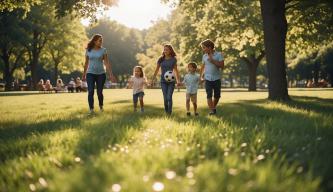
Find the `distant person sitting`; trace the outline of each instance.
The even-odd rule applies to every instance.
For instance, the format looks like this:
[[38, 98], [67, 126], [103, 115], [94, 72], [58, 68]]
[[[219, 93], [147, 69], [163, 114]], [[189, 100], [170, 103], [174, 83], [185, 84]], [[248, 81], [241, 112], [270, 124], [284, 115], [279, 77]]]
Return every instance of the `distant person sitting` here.
[[309, 88], [315, 87], [314, 86], [314, 84], [312, 80], [309, 80], [307, 83], [306, 87]]
[[67, 86], [68, 92], [69, 92], [73, 93], [74, 91], [75, 85], [74, 78], [71, 78], [71, 79], [68, 84]]
[[64, 86], [62, 80], [63, 79], [58, 79], [56, 85], [56, 87], [54, 89], [56, 93], [59, 92], [64, 91]]
[[88, 86], [86, 81], [82, 81], [81, 88], [83, 92], [86, 92], [88, 88]]
[[76, 92], [81, 92], [82, 90], [82, 79], [81, 81], [80, 77], [78, 77], [76, 78], [76, 82], [75, 89], [76, 87]]
[[328, 87], [328, 83], [325, 79], [321, 79], [318, 83], [318, 87], [322, 87], [323, 88]]
[[45, 91], [52, 92], [53, 90], [52, 83], [51, 85], [50, 80], [47, 80], [45, 84]]
[[19, 84], [19, 80], [17, 79], [15, 79], [13, 83], [13, 87], [14, 91], [19, 91], [20, 89]]
[[41, 91], [45, 91], [45, 89], [44, 80], [42, 79], [41, 78], [37, 85], [37, 87], [38, 91], [43, 92]]

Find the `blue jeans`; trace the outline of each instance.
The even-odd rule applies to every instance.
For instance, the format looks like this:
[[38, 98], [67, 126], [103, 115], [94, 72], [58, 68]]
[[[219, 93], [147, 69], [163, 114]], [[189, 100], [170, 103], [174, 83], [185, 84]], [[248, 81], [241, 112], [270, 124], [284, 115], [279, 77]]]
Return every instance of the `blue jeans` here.
[[86, 77], [88, 88], [88, 99], [89, 107], [90, 109], [94, 109], [94, 94], [95, 84], [96, 82], [97, 89], [97, 93], [100, 107], [103, 107], [103, 98], [104, 100], [103, 93], [103, 87], [106, 80], [106, 75], [104, 74], [95, 74], [87, 73]]
[[165, 111], [166, 113], [171, 114], [172, 112], [172, 104], [173, 104], [172, 100], [172, 96], [174, 91], [175, 85], [175, 83], [173, 83], [161, 82], [161, 86], [163, 94], [164, 101], [164, 105]]
[[138, 102], [138, 98], [143, 98], [144, 96], [144, 92], [139, 92], [135, 94], [133, 94], [133, 102], [136, 103]]

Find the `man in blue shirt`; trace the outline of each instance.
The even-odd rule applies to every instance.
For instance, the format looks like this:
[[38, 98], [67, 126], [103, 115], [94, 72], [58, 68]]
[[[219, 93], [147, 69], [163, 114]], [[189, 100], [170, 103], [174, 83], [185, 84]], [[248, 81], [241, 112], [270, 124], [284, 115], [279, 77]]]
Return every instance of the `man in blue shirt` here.
[[[205, 54], [203, 55], [202, 62], [203, 64], [200, 72], [200, 76], [202, 81], [205, 81], [205, 86], [207, 97], [207, 101], [210, 111], [209, 115], [213, 115], [216, 114], [216, 107], [220, 97], [221, 93], [221, 77], [220, 68], [223, 69], [224, 67], [224, 59], [222, 53], [220, 52], [215, 51], [215, 46], [213, 42], [211, 40], [207, 39], [208, 40], [204, 40], [201, 44], [202, 50], [203, 50]], [[214, 99], [212, 99], [212, 98], [214, 94]]]

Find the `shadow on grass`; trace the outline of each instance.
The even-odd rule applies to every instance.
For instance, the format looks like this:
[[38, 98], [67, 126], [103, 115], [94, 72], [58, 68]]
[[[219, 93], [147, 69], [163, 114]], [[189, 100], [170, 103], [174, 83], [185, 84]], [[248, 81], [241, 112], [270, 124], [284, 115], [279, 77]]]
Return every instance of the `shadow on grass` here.
[[83, 137], [79, 140], [75, 154], [76, 154], [84, 159], [98, 155], [102, 150], [107, 149], [109, 145], [113, 145], [121, 142], [124, 138], [130, 129], [138, 130], [143, 128], [141, 122], [147, 118], [158, 118], [162, 116], [162, 111], [158, 108], [150, 106], [145, 106], [146, 112], [142, 113], [138, 112], [132, 112], [132, 105], [122, 106], [130, 110], [118, 112], [120, 111], [103, 112], [105, 113], [95, 118], [100, 118], [96, 123], [88, 125], [84, 128], [85, 132]]
[[[333, 178], [333, 139], [332, 119], [333, 111], [332, 99], [324, 99], [313, 97], [293, 97], [293, 101], [282, 103], [287, 108], [272, 108], [264, 107], [268, 100], [241, 101], [234, 103], [224, 104], [218, 108], [219, 113], [214, 117], [233, 127], [234, 136], [240, 141], [254, 146], [260, 134], [262, 143], [256, 147], [257, 155], [264, 153], [265, 149], [273, 149], [280, 157], [285, 156], [288, 163], [301, 165], [305, 171], [311, 171], [313, 175], [322, 179], [321, 188], [326, 191], [331, 191], [333, 188], [332, 184]], [[217, 141], [208, 141], [204, 153], [208, 159], [216, 159], [223, 162], [223, 149], [217, 146]], [[219, 126], [218, 121], [213, 122], [206, 116], [202, 116], [194, 120], [203, 127], [208, 126], [212, 127], [217, 133], [225, 132], [224, 127]], [[187, 122], [187, 118], [175, 117], [179, 122]], [[307, 113], [312, 111], [316, 114]]]
[[48, 146], [43, 146], [42, 142], [36, 138], [41, 135], [54, 132], [63, 130], [75, 127], [79, 127], [81, 121], [80, 117], [73, 117], [63, 120], [61, 119], [45, 121], [35, 123], [25, 124], [22, 122], [9, 122], [1, 125], [2, 127], [0, 130], [0, 137], [1, 145], [6, 145], [6, 147], [0, 149], [0, 162], [1, 162], [21, 156], [25, 156], [29, 152], [41, 152]]
[[302, 109], [309, 111], [314, 111], [318, 113], [330, 114], [333, 115], [333, 99], [324, 99], [316, 97], [296, 96], [292, 96], [292, 101], [286, 103], [290, 106], [290, 107]]
[[[200, 108], [200, 116], [189, 118], [177, 111], [169, 118], [181, 123], [185, 123], [191, 120], [196, 123], [201, 127], [208, 127], [217, 133], [223, 132], [229, 134], [221, 125], [221, 121], [231, 126], [235, 134], [238, 139], [251, 145], [255, 143], [257, 138], [257, 134], [264, 136], [262, 139], [263, 144], [257, 149], [259, 154], [263, 150], [276, 148], [281, 149], [278, 155], [286, 155], [288, 161], [302, 165], [306, 172], [310, 167], [315, 176], [321, 177], [323, 190], [331, 191], [333, 187], [328, 184], [333, 180], [333, 140], [332, 142], [333, 134], [332, 126], [327, 123], [328, 116], [332, 116], [333, 112], [332, 99], [322, 99], [314, 97], [293, 97], [294, 100], [282, 104], [292, 108], [313, 111], [320, 115], [310, 115], [307, 113], [290, 111], [278, 108], [266, 108], [265, 104], [268, 100], [241, 101], [234, 103], [223, 104], [218, 107], [218, 114], [213, 117], [205, 116], [205, 107]], [[142, 121], [148, 118], [159, 118], [164, 116], [163, 109], [147, 105], [145, 114], [131, 113], [132, 105], [121, 106], [130, 110], [127, 110], [106, 112], [86, 120], [82, 124], [82, 118], [76, 118], [55, 123], [52, 121], [37, 123], [32, 125], [17, 125], [4, 129], [0, 129], [0, 137], [1, 141], [8, 141], [24, 139], [32, 135], [32, 133], [41, 134], [66, 129], [70, 127], [80, 127], [84, 132], [82, 136], [79, 140], [73, 153], [84, 160], [85, 164], [82, 168], [81, 180], [78, 185], [90, 187], [96, 191], [103, 191], [108, 184], [106, 179], [102, 181], [97, 182], [90, 178], [91, 175], [98, 174], [97, 179], [104, 179], [105, 170], [100, 170], [94, 166], [94, 161], [99, 154], [109, 146], [126, 141], [130, 130], [136, 130], [140, 131], [142, 128]], [[203, 152], [207, 159], [216, 159], [223, 162], [223, 149], [217, 146], [215, 141], [207, 141], [207, 145]], [[12, 153], [8, 156], [6, 151], [0, 151], [1, 162], [8, 158], [14, 158], [22, 155], [17, 146]], [[185, 156], [188, 165], [195, 165], [196, 162], [200, 162], [200, 153], [192, 155], [189, 151]], [[41, 151], [46, 147], [37, 141], [27, 146], [23, 143], [21, 147]], [[200, 135], [194, 135], [193, 142], [200, 141]], [[116, 103], [126, 103], [129, 101], [125, 100]], [[241, 130], [244, 126], [248, 129]], [[316, 138], [321, 138], [320, 142]], [[307, 148], [302, 151], [302, 147]], [[298, 153], [298, 157], [294, 155]]]

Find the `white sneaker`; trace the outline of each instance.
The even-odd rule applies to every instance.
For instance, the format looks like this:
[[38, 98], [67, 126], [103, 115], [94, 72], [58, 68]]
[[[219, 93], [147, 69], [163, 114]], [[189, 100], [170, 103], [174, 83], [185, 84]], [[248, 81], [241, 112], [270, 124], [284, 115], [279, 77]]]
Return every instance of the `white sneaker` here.
[[88, 115], [94, 115], [94, 110], [92, 109], [90, 109]]

